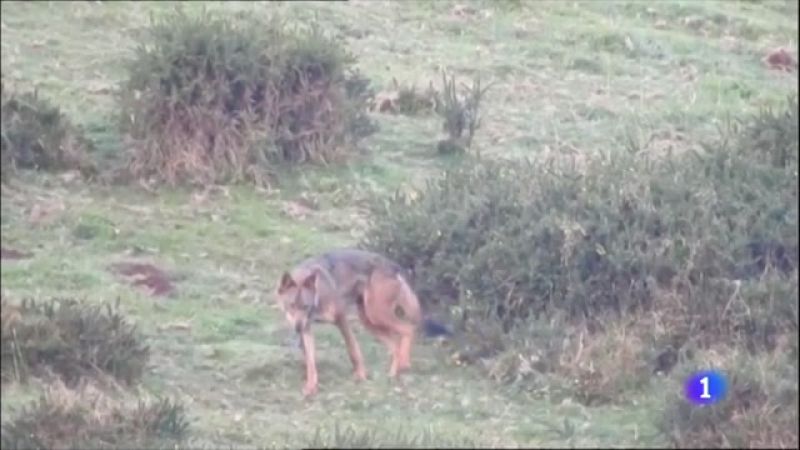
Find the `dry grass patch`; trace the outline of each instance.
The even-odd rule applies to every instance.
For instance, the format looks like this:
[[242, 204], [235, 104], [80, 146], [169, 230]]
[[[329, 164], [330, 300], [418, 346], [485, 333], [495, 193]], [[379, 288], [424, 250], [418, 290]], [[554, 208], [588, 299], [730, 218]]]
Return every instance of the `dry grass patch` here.
[[182, 404], [166, 399], [155, 401], [140, 401], [135, 405], [129, 405], [88, 384], [83, 384], [76, 389], [69, 389], [63, 383], [57, 382], [49, 386], [38, 401], [15, 414], [13, 418], [3, 423], [2, 434], [2, 447], [9, 450], [26, 449], [118, 448], [173, 448], [186, 437], [188, 424]]

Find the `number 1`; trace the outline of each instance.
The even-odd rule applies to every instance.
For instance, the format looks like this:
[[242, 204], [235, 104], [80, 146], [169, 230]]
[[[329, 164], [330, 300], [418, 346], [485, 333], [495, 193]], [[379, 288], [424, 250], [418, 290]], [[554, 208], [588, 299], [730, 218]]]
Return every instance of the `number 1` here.
[[709, 380], [707, 376], [700, 379], [700, 382], [703, 386], [703, 391], [701, 395], [700, 394], [700, 398], [705, 399], [709, 399], [712, 397], [709, 393]]

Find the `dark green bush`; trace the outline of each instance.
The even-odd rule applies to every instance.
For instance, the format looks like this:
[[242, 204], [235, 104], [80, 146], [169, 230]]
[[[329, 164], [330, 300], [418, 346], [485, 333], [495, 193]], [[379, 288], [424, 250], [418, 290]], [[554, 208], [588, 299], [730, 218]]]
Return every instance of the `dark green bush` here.
[[[785, 278], [794, 276], [798, 261], [797, 168], [762, 163], [750, 154], [718, 145], [708, 146], [703, 154], [689, 153], [670, 160], [654, 160], [644, 155], [618, 154], [612, 157], [588, 158], [585, 170], [579, 171], [553, 164], [472, 160], [434, 180], [415, 198], [400, 194], [374, 207], [373, 222], [363, 246], [385, 253], [413, 271], [421, 297], [429, 303], [456, 305], [468, 315], [498, 319], [507, 328], [538, 314], [559, 310], [578, 320], [608, 313], [619, 315], [653, 308], [656, 299], [677, 298], [686, 326], [702, 328], [708, 335], [747, 330], [764, 325], [734, 314], [718, 320], [737, 287], [732, 280], [755, 279], [772, 270]], [[767, 327], [797, 326], [797, 299], [778, 295], [757, 313], [781, 322]]]
[[139, 402], [136, 408], [113, 402], [103, 395], [83, 389], [75, 392], [63, 388], [52, 389], [36, 403], [20, 411], [13, 419], [3, 423], [2, 436], [2, 448], [12, 450], [23, 449], [82, 448], [156, 448], [165, 449], [176, 448], [186, 436], [188, 424], [183, 405], [165, 398], [155, 402]]
[[122, 91], [122, 124], [133, 150], [129, 168], [135, 176], [154, 176], [171, 183], [182, 181], [198, 182], [231, 181], [242, 179], [260, 180], [268, 171], [268, 164], [281, 161], [298, 162], [310, 161], [327, 162], [338, 158], [360, 138], [373, 131], [364, 113], [370, 93], [366, 80], [350, 69], [355, 60], [340, 45], [313, 26], [307, 29], [290, 28], [276, 18], [260, 24], [247, 17], [231, 18], [204, 13], [194, 16], [178, 11], [152, 23], [149, 39], [140, 45], [129, 67], [129, 78]]
[[69, 385], [74, 385], [85, 377], [106, 374], [126, 383], [133, 383], [141, 377], [149, 357], [149, 348], [145, 345], [143, 336], [120, 313], [117, 307], [86, 304], [72, 299], [55, 299], [44, 302], [25, 301], [19, 306], [12, 305], [3, 299], [2, 342], [2, 378], [23, 381], [30, 375], [43, 375], [49, 372], [56, 374]]
[[51, 171], [60, 171], [77, 169], [88, 175], [95, 171], [87, 156], [87, 152], [91, 149], [91, 144], [82, 133], [58, 108], [39, 96], [37, 92], [20, 94], [6, 91], [4, 86], [0, 95], [0, 106], [2, 110], [0, 150], [1, 175], [4, 181], [16, 169], [31, 169]]

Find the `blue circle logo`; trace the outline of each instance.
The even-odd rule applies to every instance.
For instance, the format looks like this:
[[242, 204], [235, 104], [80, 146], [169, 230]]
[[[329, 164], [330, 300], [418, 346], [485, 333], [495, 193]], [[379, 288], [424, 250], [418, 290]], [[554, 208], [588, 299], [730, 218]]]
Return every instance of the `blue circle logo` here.
[[713, 404], [721, 400], [725, 397], [728, 388], [725, 376], [720, 372], [712, 370], [706, 370], [697, 372], [688, 377], [684, 386], [685, 397], [691, 402], [698, 405], [708, 405]]

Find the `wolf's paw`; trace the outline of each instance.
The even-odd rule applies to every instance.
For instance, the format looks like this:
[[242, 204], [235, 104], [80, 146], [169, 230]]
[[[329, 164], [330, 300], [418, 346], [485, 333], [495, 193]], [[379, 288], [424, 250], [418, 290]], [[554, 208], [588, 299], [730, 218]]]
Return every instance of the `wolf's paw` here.
[[314, 395], [318, 392], [318, 388], [317, 384], [306, 384], [303, 388], [302, 392], [303, 392], [304, 397], [308, 398]]
[[358, 369], [354, 371], [354, 379], [359, 382], [367, 380], [367, 374], [365, 369]]

